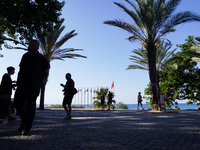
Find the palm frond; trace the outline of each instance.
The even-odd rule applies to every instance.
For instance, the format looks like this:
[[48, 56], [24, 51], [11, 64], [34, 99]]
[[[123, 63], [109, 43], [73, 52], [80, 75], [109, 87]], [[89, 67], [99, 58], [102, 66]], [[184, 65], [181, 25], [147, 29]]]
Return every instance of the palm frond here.
[[[134, 21], [137, 26], [141, 29], [143, 28], [143, 25], [139, 16], [137, 15], [139, 14], [136, 7], [129, 1], [126, 1], [134, 8], [135, 12], [129, 9], [128, 9], [123, 5], [119, 3], [114, 2], [114, 3], [125, 11]], [[143, 30], [140, 31], [144, 33], [142, 34], [146, 34], [143, 32]]]
[[64, 58], [76, 59], [77, 57], [86, 58], [88, 57], [78, 54], [68, 53], [70, 54], [65, 54], [58, 56], [52, 56], [50, 60], [53, 61], [51, 60], [55, 60], [55, 59], [64, 61], [66, 59]]
[[127, 31], [133, 35], [133, 36], [138, 37], [137, 39], [141, 40], [139, 41], [144, 41], [144, 39], [143, 35], [140, 31], [136, 26], [132, 26], [129, 24], [125, 22], [119, 20], [115, 20], [113, 21], [105, 21], [104, 24], [106, 24], [118, 27]]
[[64, 35], [55, 45], [55, 49], [58, 49], [59, 48], [66, 42], [70, 39], [77, 35], [78, 35], [78, 33], [74, 33], [75, 31], [76, 30], [72, 30], [72, 31]]
[[127, 70], [132, 69], [137, 69], [149, 71], [147, 70], [149, 69], [138, 65], [129, 65], [127, 69]]
[[166, 21], [168, 17], [169, 18], [174, 11], [175, 11], [179, 4], [180, 4], [181, 0], [170, 0], [166, 2], [165, 7], [166, 8], [164, 8], [166, 13], [165, 13], [164, 17], [165, 15], [165, 19]]
[[169, 24], [173, 26], [174, 26], [184, 23], [195, 21], [200, 21], [200, 16], [194, 13], [189, 11], [184, 11], [186, 12], [180, 12], [172, 16], [171, 19], [170, 18], [167, 24]]
[[75, 30], [73, 30], [70, 32], [66, 34], [60, 39], [59, 38], [62, 32], [64, 31], [65, 27], [66, 26], [62, 26], [63, 21], [60, 24], [56, 25], [54, 25], [51, 23], [48, 24], [51, 29], [49, 32], [45, 32], [48, 34], [44, 34], [47, 36], [42, 36], [38, 37], [38, 39], [40, 42], [40, 50], [43, 55], [50, 61], [57, 59], [59, 60], [63, 60], [66, 58], [71, 58], [73, 59], [77, 57], [87, 58], [88, 57], [78, 54], [70, 53], [73, 52], [78, 51], [82, 51], [82, 49], [66, 48], [62, 48], [61, 50], [61, 46], [65, 43], [70, 39], [77, 35], [77, 33], [75, 33]]

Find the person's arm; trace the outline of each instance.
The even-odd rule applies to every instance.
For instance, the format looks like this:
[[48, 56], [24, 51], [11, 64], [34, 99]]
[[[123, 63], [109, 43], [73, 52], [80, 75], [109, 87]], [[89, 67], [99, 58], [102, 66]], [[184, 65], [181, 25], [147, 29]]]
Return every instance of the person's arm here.
[[65, 88], [69, 87], [68, 86], [68, 80], [65, 85], [61, 83], [60, 85]]
[[67, 86], [61, 83], [60, 85], [65, 88]]

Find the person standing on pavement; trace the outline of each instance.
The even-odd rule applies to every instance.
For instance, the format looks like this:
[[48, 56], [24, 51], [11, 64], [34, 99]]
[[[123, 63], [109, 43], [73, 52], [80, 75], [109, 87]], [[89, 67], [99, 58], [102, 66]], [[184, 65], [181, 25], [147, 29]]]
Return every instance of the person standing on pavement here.
[[18, 129], [19, 134], [24, 135], [29, 135], [30, 129], [32, 128], [32, 124], [34, 119], [36, 108], [36, 100], [39, 94], [41, 87], [44, 78], [48, 76], [50, 67], [49, 61], [42, 55], [38, 52], [39, 46], [39, 42], [36, 40], [31, 40], [29, 43], [28, 52], [24, 54], [21, 60], [20, 65], [19, 64], [20, 68], [18, 75], [17, 82], [17, 87], [14, 98], [14, 105], [17, 111], [17, 112], [20, 116], [21, 120], [21, 124], [19, 128]]
[[139, 105], [140, 103], [142, 109], [143, 111], [142, 100], [141, 91], [140, 93], [139, 91], [137, 98], [138, 102], [137, 110], [139, 109]]
[[75, 88], [74, 89], [75, 84], [72, 78], [71, 79], [71, 74], [69, 73], [67, 73], [65, 77], [67, 81], [65, 85], [64, 84], [60, 84], [63, 88], [64, 86], [63, 92], [64, 90], [64, 94], [63, 103], [62, 104], [67, 114], [67, 116], [63, 119], [71, 119], [71, 112], [72, 108], [71, 110], [71, 105], [73, 97], [76, 92], [74, 92]]
[[16, 119], [13, 117], [11, 117], [11, 102], [12, 104], [11, 100], [12, 90], [14, 87], [13, 81], [14, 82], [13, 80], [12, 82], [11, 75], [13, 75], [15, 72], [15, 68], [11, 66], [7, 68], [7, 73], [6, 73], [3, 75], [0, 87], [0, 91], [1, 107], [1, 114], [3, 117], [7, 117], [7, 120], [10, 121]]
[[102, 93], [101, 96], [101, 100], [102, 110], [104, 110], [105, 97], [104, 93]]
[[107, 102], [108, 106], [108, 110], [110, 110], [110, 105], [112, 105], [114, 111], [114, 107], [115, 108], [112, 104], [112, 99], [114, 96], [109, 90], [108, 97], [108, 104]]

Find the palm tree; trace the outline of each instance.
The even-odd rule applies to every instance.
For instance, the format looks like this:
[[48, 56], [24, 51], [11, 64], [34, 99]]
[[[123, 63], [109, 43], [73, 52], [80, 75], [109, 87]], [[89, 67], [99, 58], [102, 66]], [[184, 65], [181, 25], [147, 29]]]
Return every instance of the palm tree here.
[[104, 22], [104, 24], [115, 26], [127, 31], [131, 34], [128, 38], [131, 42], [136, 40], [145, 43], [145, 47], [147, 51], [149, 74], [153, 96], [153, 101], [152, 110], [159, 110], [158, 101], [159, 95], [157, 91], [157, 86], [156, 57], [156, 44], [160, 39], [162, 37], [168, 33], [175, 31], [175, 26], [184, 23], [194, 21], [200, 21], [200, 16], [196, 14], [189, 11], [184, 11], [174, 14], [174, 12], [179, 4], [180, 4], [181, 0], [134, 0], [135, 2], [134, 4], [129, 0], [124, 0], [131, 6], [132, 10], [127, 8], [123, 5], [119, 3], [115, 2], [114, 3], [121, 8], [131, 17], [135, 24], [131, 24], [120, 20], [109, 20]]
[[101, 99], [101, 98], [102, 93], [105, 97], [106, 96], [109, 90], [108, 88], [100, 88], [100, 90], [97, 90], [96, 93], [96, 97], [93, 97], [94, 100], [93, 105], [95, 108], [100, 108], [101, 106], [101, 101], [100, 103]]
[[[170, 51], [172, 45], [170, 41], [165, 42], [164, 39], [156, 44], [156, 63], [157, 81], [157, 92], [160, 93], [159, 83], [160, 81], [160, 77], [159, 75], [163, 68], [170, 67], [174, 67], [174, 65], [170, 63], [174, 59], [170, 59], [170, 56], [175, 52], [177, 48], [174, 49]], [[142, 46], [142, 48], [135, 49], [131, 52], [134, 54], [129, 56], [131, 57], [130, 59], [133, 64], [128, 66], [127, 70], [132, 69], [139, 69], [147, 71], [149, 71], [148, 60], [147, 50], [143, 44], [141, 44]], [[159, 102], [158, 104], [160, 104]]]
[[[54, 26], [53, 22], [48, 24], [52, 30], [47, 32], [45, 35], [47, 36], [37, 36], [40, 43], [40, 51], [49, 61], [50, 62], [53, 60], [64, 60], [65, 58], [69, 58], [73, 59], [79, 57], [86, 58], [88, 57], [79, 54], [75, 54], [71, 52], [77, 51], [81, 51], [83, 49], [65, 48], [61, 48], [63, 45], [65, 43], [70, 39], [77, 35], [74, 30], [64, 35], [62, 38], [58, 39], [65, 28], [65, 26], [62, 26], [63, 21], [59, 24]], [[41, 90], [40, 102], [40, 106], [39, 109], [44, 109], [44, 97], [45, 89], [48, 77], [44, 80]], [[41, 33], [39, 34], [41, 35]]]

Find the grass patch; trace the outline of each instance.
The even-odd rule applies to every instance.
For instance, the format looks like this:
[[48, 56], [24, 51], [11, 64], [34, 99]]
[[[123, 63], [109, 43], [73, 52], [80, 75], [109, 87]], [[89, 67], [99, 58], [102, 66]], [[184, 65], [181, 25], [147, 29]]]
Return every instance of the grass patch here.
[[[46, 108], [63, 108], [63, 106], [61, 105], [52, 105], [45, 107]], [[73, 105], [70, 107], [75, 108], [85, 108], [85, 107], [81, 105], [79, 106]]]

